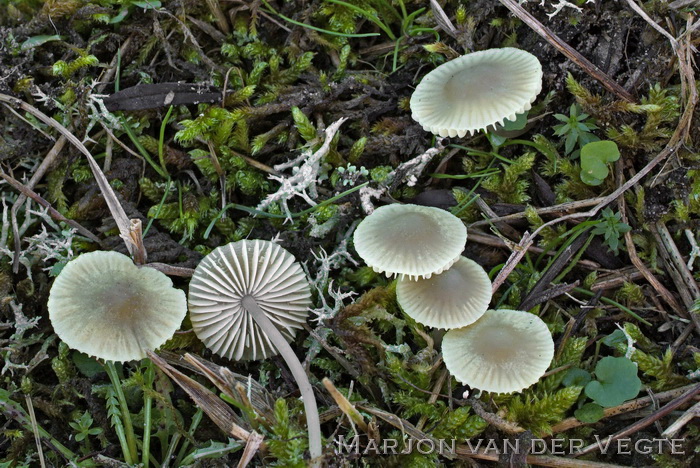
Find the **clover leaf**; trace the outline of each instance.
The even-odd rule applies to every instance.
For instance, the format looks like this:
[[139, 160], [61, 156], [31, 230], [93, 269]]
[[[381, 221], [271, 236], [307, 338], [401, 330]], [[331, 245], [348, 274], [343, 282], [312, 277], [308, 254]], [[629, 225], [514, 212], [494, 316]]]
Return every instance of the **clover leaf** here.
[[580, 159], [581, 157], [581, 171], [580, 176], [582, 181], [589, 185], [600, 185], [609, 174], [608, 163], [618, 160], [620, 156], [619, 150], [615, 142], [607, 140], [587, 143], [581, 150]]
[[587, 385], [592, 379], [590, 373], [582, 369], [578, 368], [571, 368], [564, 377], [562, 381], [563, 385], [567, 387], [574, 386], [578, 386], [583, 387]]
[[623, 357], [605, 357], [599, 361], [596, 366], [595, 373], [596, 379], [588, 383], [585, 388], [585, 394], [592, 399], [596, 403], [604, 407], [609, 407], [616, 406], [627, 400], [634, 398], [638, 394], [641, 387], [641, 382], [637, 375], [637, 365], [627, 358]]

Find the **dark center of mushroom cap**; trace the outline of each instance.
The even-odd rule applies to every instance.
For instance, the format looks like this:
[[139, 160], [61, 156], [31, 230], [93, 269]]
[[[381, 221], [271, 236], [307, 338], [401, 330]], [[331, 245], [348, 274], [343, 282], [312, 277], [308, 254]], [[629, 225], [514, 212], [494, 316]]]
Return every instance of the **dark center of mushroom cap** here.
[[437, 232], [442, 231], [440, 224], [434, 217], [424, 213], [414, 212], [398, 214], [387, 222], [387, 231], [397, 243], [401, 243], [411, 249], [413, 249], [427, 242], [433, 242]]
[[479, 336], [473, 338], [473, 348], [474, 352], [491, 361], [507, 361], [511, 360], [518, 355], [519, 351], [517, 340], [514, 339], [513, 331], [509, 328], [495, 324], [488, 326], [479, 328]]
[[107, 286], [97, 288], [95, 292], [95, 308], [103, 307], [106, 315], [105, 319], [109, 319], [116, 324], [120, 322], [122, 323], [134, 320], [139, 310], [147, 310], [151, 305], [147, 291], [132, 279], [122, 280], [117, 279]]
[[467, 100], [477, 102], [491, 100], [495, 97], [504, 86], [507, 72], [501, 64], [493, 63], [481, 63], [474, 66], [456, 73], [451, 77], [445, 85], [444, 90], [445, 96], [448, 103], [455, 100]]

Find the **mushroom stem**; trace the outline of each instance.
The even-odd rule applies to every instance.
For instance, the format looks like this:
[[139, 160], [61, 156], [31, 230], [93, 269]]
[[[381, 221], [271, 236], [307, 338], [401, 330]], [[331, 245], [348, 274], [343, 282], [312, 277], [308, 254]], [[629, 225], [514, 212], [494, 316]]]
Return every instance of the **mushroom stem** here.
[[242, 298], [242, 305], [252, 316], [255, 321], [277, 349], [287, 364], [299, 387], [303, 400], [306, 416], [308, 429], [310, 457], [315, 460], [322, 455], [322, 447], [319, 415], [313, 389], [301, 364], [291, 347], [283, 336], [259, 306], [252, 296], [248, 295]]

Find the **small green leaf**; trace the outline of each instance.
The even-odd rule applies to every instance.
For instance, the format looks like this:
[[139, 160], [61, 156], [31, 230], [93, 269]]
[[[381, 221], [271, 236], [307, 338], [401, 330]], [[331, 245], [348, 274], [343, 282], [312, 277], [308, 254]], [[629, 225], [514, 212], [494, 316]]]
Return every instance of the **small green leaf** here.
[[618, 329], [609, 335], [602, 339], [602, 343], [609, 347], [614, 347], [620, 343], [626, 343], [627, 339], [623, 331]]
[[583, 182], [588, 185], [595, 186], [602, 184], [603, 180], [604, 179], [599, 179], [588, 174], [588, 173], [581, 171], [580, 177], [582, 182]]
[[580, 421], [586, 423], [594, 423], [598, 421], [603, 418], [604, 414], [603, 408], [599, 405], [595, 403], [587, 403], [579, 409], [574, 412], [575, 417]]
[[588, 185], [600, 185], [609, 174], [608, 163], [618, 160], [620, 156], [619, 150], [615, 142], [604, 140], [606, 141], [595, 141], [585, 144], [580, 151], [581, 165], [581, 180]]
[[59, 40], [62, 38], [58, 35], [36, 35], [38, 36], [33, 36], [24, 41], [21, 46], [21, 50], [27, 50], [36, 47], [40, 46], [48, 42]]
[[53, 277], [57, 277], [61, 272], [67, 263], [67, 260], [62, 260], [53, 265], [49, 271], [49, 276]]
[[522, 130], [526, 126], [528, 119], [528, 113], [527, 111], [516, 115], [515, 120], [505, 120], [504, 123], [499, 130], [511, 131]]
[[140, 8], [149, 9], [156, 9], [161, 7], [162, 5], [160, 1], [158, 0], [148, 0], [144, 1], [132, 1], [132, 4]]
[[592, 380], [590, 373], [582, 369], [578, 368], [571, 368], [564, 377], [562, 381], [563, 385], [567, 387], [574, 386], [578, 386], [583, 387], [587, 384]]
[[585, 159], [596, 159], [604, 163], [614, 162], [618, 160], [620, 156], [620, 152], [616, 143], [608, 140], [604, 140], [602, 141], [598, 141], [587, 143], [581, 150], [581, 155], [582, 161]]
[[86, 377], [91, 378], [104, 371], [104, 367], [97, 361], [93, 358], [81, 352], [75, 351], [72, 355], [73, 362], [81, 373]]
[[637, 375], [637, 366], [630, 359], [623, 357], [605, 357], [598, 362], [595, 372], [596, 380], [590, 382], [586, 385], [585, 390], [586, 395], [603, 407], [609, 407], [616, 406], [628, 400], [637, 396], [641, 387], [641, 382]]
[[122, 8], [119, 13], [115, 16], [109, 19], [108, 22], [110, 24], [116, 24], [124, 20], [128, 14], [129, 12], [127, 8]]

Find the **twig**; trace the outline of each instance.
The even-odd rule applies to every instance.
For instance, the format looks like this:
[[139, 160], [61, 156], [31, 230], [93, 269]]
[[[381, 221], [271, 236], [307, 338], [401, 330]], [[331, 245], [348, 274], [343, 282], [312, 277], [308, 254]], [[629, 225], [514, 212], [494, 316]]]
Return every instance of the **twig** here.
[[658, 32], [667, 38], [673, 47], [674, 51], [678, 49], [678, 43], [676, 39], [667, 31], [652, 20], [644, 10], [633, 0], [627, 0], [627, 2], [631, 8], [647, 22], [651, 26]]
[[662, 432], [661, 437], [670, 438], [674, 437], [683, 427], [693, 419], [700, 416], [700, 402], [698, 402], [689, 409], [680, 417], [665, 430]]
[[[617, 415], [639, 410], [650, 405], [655, 401], [662, 402], [668, 401], [678, 397], [695, 387], [696, 384], [693, 384], [656, 394], [653, 400], [649, 395], [629, 401], [617, 406], [604, 409], [604, 418], [609, 418]], [[583, 426], [589, 424], [579, 421], [575, 416], [564, 420], [552, 427], [552, 434], [564, 432], [577, 427]]]
[[123, 43], [120, 48], [118, 54], [115, 54], [106, 71], [103, 76], [100, 77], [100, 84], [96, 88], [97, 93], [102, 93], [115, 76], [117, 70], [117, 66], [119, 58], [124, 56], [125, 52], [130, 45], [135, 33], [132, 33]]
[[353, 404], [341, 393], [337, 389], [330, 379], [326, 377], [322, 381], [324, 386], [333, 398], [342, 412], [347, 415], [351, 422], [358, 425], [363, 432], [368, 432], [368, 426], [363, 417], [357, 410]]
[[508, 8], [512, 13], [528, 25], [532, 30], [545, 39], [553, 46], [592, 77], [597, 80], [609, 91], [625, 101], [631, 102], [635, 102], [634, 97], [595, 65], [557, 36], [550, 29], [543, 25], [533, 16], [517, 3], [513, 0], [499, 0], [501, 4]]
[[685, 229], [684, 232], [691, 246], [691, 251], [689, 255], [689, 259], [687, 265], [688, 270], [692, 272], [694, 267], [694, 260], [700, 257], [700, 247], [696, 241], [694, 233], [689, 229]]
[[[68, 140], [62, 135], [47, 154], [30, 179], [26, 186], [30, 190], [32, 190], [55, 161]], [[19, 262], [21, 247], [21, 240], [16, 228], [16, 215], [21, 206], [27, 200], [27, 195], [21, 193], [13, 205], [11, 210], [12, 216], [14, 240], [13, 272], [17, 273], [19, 269]]]
[[[578, 201], [574, 201], [536, 209], [535, 211], [538, 215], [549, 214], [558, 214], [580, 208], [598, 205], [606, 197], [599, 197]], [[493, 218], [477, 221], [468, 225], [468, 228], [483, 226], [498, 222], [509, 221], [524, 218], [528, 215], [525, 211], [520, 212]]]
[[634, 266], [629, 266], [622, 269], [616, 270], [604, 276], [598, 278], [593, 284], [590, 289], [594, 292], [598, 290], [603, 290], [621, 287], [626, 282], [632, 282], [645, 276]]
[[[501, 454], [492, 449], [479, 448], [463, 444], [455, 444], [455, 452], [451, 450], [451, 446], [443, 444], [432, 436], [419, 430], [409, 422], [391, 413], [366, 405], [358, 405], [359, 408], [383, 420], [415, 440], [429, 440], [434, 447], [441, 449], [441, 455], [449, 459], [457, 458], [467, 460], [478, 459], [498, 462]], [[525, 460], [528, 464], [541, 466], [561, 468], [622, 468], [618, 465], [579, 460], [569, 458], [543, 455], [528, 455]]]
[[[544, 229], [553, 225], [567, 220], [594, 216], [603, 208], [634, 186], [655, 167], [669, 156], [674, 153], [683, 145], [689, 134], [694, 111], [698, 101], [698, 91], [695, 85], [687, 86], [687, 99], [686, 106], [676, 129], [664, 149], [635, 175], [613, 192], [605, 197], [589, 211], [585, 212], [566, 215], [543, 224], [531, 234], [525, 232], [519, 245], [519, 250], [514, 251], [503, 268], [493, 282], [492, 290], [495, 293], [524, 256], [527, 250], [533, 243], [537, 235]], [[688, 57], [691, 45], [687, 37], [683, 44], [679, 45], [678, 56], [682, 80], [689, 83], [695, 83], [695, 74]], [[512, 0], [498, 0], [502, 2], [512, 2]]]
[[[436, 403], [439, 396], [439, 393], [448, 377], [449, 377], [449, 371], [445, 368], [440, 374], [433, 388], [433, 391], [431, 395], [428, 400], [428, 404], [433, 405]], [[427, 415], [423, 415], [416, 426], [418, 430], [422, 430], [424, 425], [427, 421], [428, 417]]]
[[84, 227], [74, 220], [66, 218], [59, 212], [52, 207], [47, 201], [30, 189], [25, 186], [15, 179], [0, 170], [0, 176], [21, 193], [27, 197], [33, 200], [43, 207], [47, 208], [49, 215], [54, 219], [61, 222], [65, 222], [92, 241], [99, 244], [101, 243], [100, 239]]
[[495, 427], [507, 434], [516, 434], [526, 431], [524, 429], [513, 422], [506, 420], [495, 414], [489, 412], [485, 409], [480, 401], [473, 397], [468, 399], [468, 403], [476, 414]]
[[[495, 247], [503, 248], [503, 247], [511, 249], [511, 246], [504, 240], [496, 236], [490, 235], [477, 231], [468, 231], [468, 241], [490, 246]], [[589, 260], [580, 260], [577, 265], [590, 270], [600, 270], [601, 266], [597, 263]], [[548, 256], [554, 256], [558, 253], [554, 251], [545, 251], [539, 247], [531, 245], [528, 249], [531, 253], [539, 254], [543, 253]]]
[[649, 226], [659, 248], [659, 253], [667, 267], [667, 270], [677, 287], [685, 307], [691, 308], [696, 298], [700, 297], [700, 289], [688, 269], [679, 251], [668, 230], [663, 222], [657, 222], [656, 224]]
[[[589, 229], [585, 229], [572, 243], [562, 250], [558, 257], [555, 258], [547, 269], [522, 300], [518, 310], [530, 310], [534, 306], [548, 300], [540, 297], [545, 290], [567, 266], [572, 257], [582, 248], [588, 243]], [[559, 288], [561, 294], [568, 292], [568, 288], [561, 289], [561, 285]], [[577, 286], [564, 285], [572, 289]]]
[[571, 455], [576, 457], [581, 456], [599, 449], [603, 446], [607, 446], [608, 443], [630, 435], [640, 431], [684, 404], [700, 393], [700, 384], [696, 384], [689, 390], [660, 409], [647, 417], [614, 434], [599, 442], [592, 444]]
[[56, 120], [48, 116], [36, 108], [21, 100], [5, 94], [0, 94], [0, 102], [5, 102], [32, 114], [38, 119], [47, 125], [52, 127], [64, 136], [85, 155], [109, 209], [119, 229], [121, 235], [125, 242], [130, 253], [133, 255], [133, 245], [126, 240], [130, 237], [130, 222], [124, 210], [116, 198], [114, 191], [95, 160], [89, 151], [78, 138]]
[[194, 269], [189, 268], [172, 266], [164, 263], [154, 262], [143, 265], [147, 267], [153, 268], [169, 276], [187, 277], [186, 278], [193, 276]]
[[[579, 460], [563, 457], [540, 455], [527, 455], [525, 462], [531, 465], [558, 468], [622, 468], [624, 466], [586, 460]], [[500, 462], [501, 453], [494, 453], [494, 450], [474, 447], [473, 449], [467, 445], [459, 445], [456, 449], [457, 455], [461, 458], [470, 458], [496, 462]]]
[[41, 439], [38, 428], [37, 420], [36, 418], [32, 401], [29, 395], [25, 395], [25, 399], [32, 429], [35, 439], [35, 441], [40, 462], [42, 468], [46, 468], [46, 464], [43, 451]]
[[[632, 233], [629, 231], [624, 233], [625, 242], [630, 259], [634, 265], [653, 288], [654, 290], [658, 292], [667, 304], [671, 306], [676, 313], [687, 318], [687, 313], [680, 305], [671, 293], [653, 274], [646, 266], [638, 256], [636, 248], [632, 239]], [[624, 197], [618, 198], [618, 209], [620, 213], [622, 223], [630, 224], [626, 212], [626, 203]], [[616, 167], [618, 182], [623, 181], [622, 169], [622, 165], [619, 160]]]

